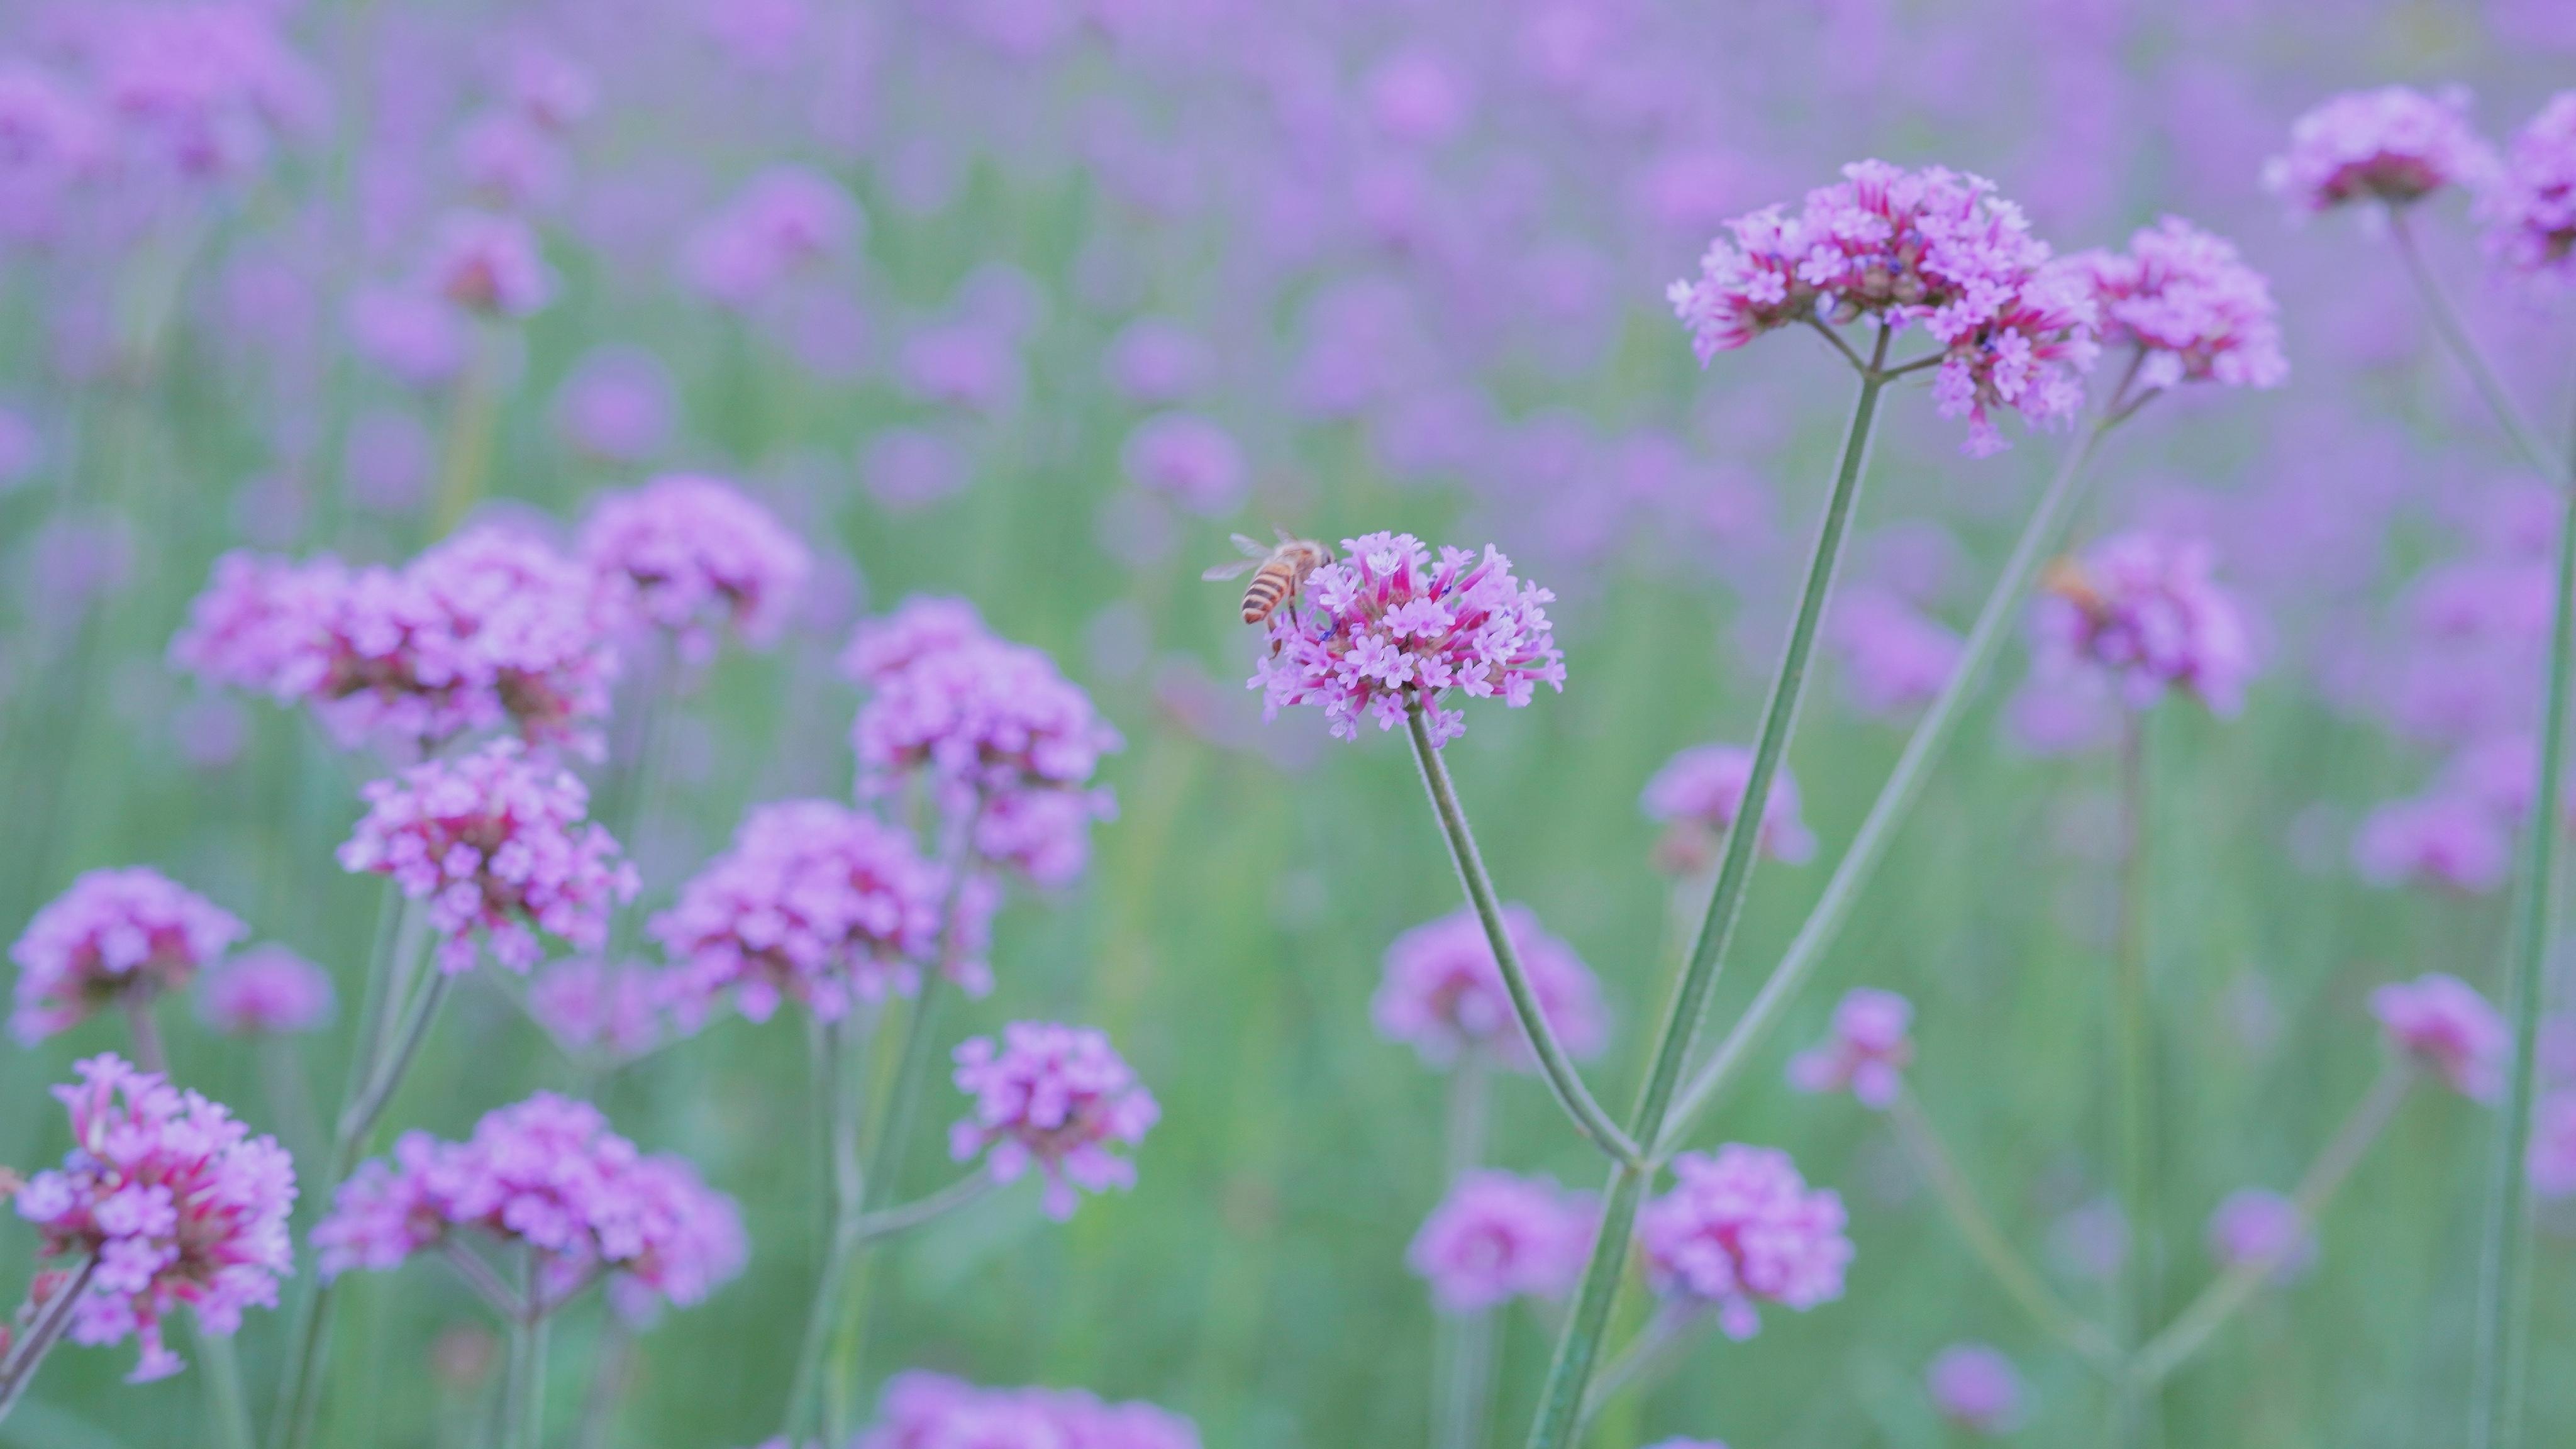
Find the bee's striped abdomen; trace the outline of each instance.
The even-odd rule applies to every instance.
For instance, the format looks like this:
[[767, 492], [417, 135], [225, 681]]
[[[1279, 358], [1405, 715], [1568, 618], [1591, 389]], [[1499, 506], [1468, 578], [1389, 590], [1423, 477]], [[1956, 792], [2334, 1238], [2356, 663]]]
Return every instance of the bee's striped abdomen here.
[[1282, 560], [1274, 559], [1263, 564], [1250, 581], [1242, 602], [1242, 620], [1248, 625], [1259, 625], [1267, 619], [1293, 583], [1293, 566]]

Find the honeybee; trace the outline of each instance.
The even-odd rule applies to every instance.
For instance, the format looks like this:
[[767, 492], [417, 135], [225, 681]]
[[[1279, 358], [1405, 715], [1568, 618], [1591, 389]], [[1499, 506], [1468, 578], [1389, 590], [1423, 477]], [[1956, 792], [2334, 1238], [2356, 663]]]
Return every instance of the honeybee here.
[[2060, 556], [2046, 564], [2039, 585], [2044, 591], [2065, 599], [2085, 615], [2097, 615], [2104, 612], [2104, 602], [2092, 583], [2088, 571], [2072, 557]]
[[1232, 535], [1232, 541], [1245, 556], [1244, 560], [1217, 565], [1206, 570], [1201, 577], [1209, 581], [1229, 580], [1251, 570], [1252, 577], [1242, 598], [1241, 619], [1247, 625], [1262, 625], [1281, 604], [1294, 599], [1307, 577], [1319, 566], [1332, 562], [1335, 556], [1327, 546], [1313, 540], [1292, 538], [1278, 529], [1276, 546], [1265, 545], [1240, 533]]

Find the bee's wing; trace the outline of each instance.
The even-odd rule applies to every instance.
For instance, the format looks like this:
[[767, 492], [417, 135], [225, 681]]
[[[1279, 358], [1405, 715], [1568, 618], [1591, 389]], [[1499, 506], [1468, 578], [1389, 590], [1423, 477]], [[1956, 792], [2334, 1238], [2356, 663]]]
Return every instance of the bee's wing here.
[[1247, 558], [1258, 560], [1266, 559], [1273, 551], [1273, 547], [1261, 543], [1244, 534], [1235, 533], [1230, 535], [1233, 543]]
[[1201, 576], [1204, 581], [1222, 581], [1238, 577], [1251, 570], [1256, 566], [1255, 560], [1246, 560], [1219, 564], [1206, 569]]

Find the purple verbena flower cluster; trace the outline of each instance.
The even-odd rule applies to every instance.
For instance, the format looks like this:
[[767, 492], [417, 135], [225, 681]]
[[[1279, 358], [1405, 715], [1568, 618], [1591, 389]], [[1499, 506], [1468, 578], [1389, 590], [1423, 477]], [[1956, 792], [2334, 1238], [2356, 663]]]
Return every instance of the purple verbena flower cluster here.
[[728, 205], [702, 223], [685, 245], [681, 268], [684, 279], [708, 298], [727, 308], [746, 308], [768, 296], [785, 280], [834, 256], [851, 245], [863, 230], [863, 215], [841, 187], [820, 174], [798, 166], [778, 166], [755, 176]]
[[606, 829], [586, 818], [587, 790], [570, 772], [530, 759], [517, 741], [497, 739], [458, 759], [430, 761], [364, 787], [369, 810], [337, 853], [344, 870], [386, 875], [411, 899], [425, 903], [429, 925], [442, 938], [436, 952], [440, 969], [454, 974], [472, 968], [479, 936], [503, 965], [524, 975], [540, 961], [539, 930], [592, 952], [605, 945], [611, 911], [639, 890], [638, 876]]
[[[1370, 1004], [1375, 1026], [1387, 1039], [1411, 1045], [1427, 1064], [1447, 1068], [1468, 1052], [1480, 1052], [1519, 1071], [1535, 1071], [1537, 1060], [1515, 1014], [1500, 967], [1477, 914], [1464, 908], [1399, 934], [1385, 952], [1383, 979]], [[1607, 1043], [1608, 1021], [1596, 976], [1569, 944], [1545, 931], [1531, 908], [1516, 902], [1503, 905], [1504, 926], [1549, 1026], [1568, 1053], [1579, 1058], [1597, 1054]]]
[[[1752, 771], [1753, 753], [1744, 747], [1717, 743], [1684, 748], [1667, 761], [1646, 784], [1639, 803], [1647, 818], [1668, 824], [1654, 851], [1658, 868], [1676, 876], [1696, 877], [1717, 865], [1725, 838], [1739, 813]], [[1785, 863], [1800, 864], [1812, 858], [1816, 841], [1801, 819], [1797, 782], [1785, 764], [1775, 769], [1756, 843], [1759, 850]]]
[[1568, 1193], [1552, 1179], [1482, 1169], [1463, 1174], [1422, 1225], [1407, 1250], [1407, 1265], [1430, 1284], [1434, 1299], [1444, 1313], [1469, 1313], [1492, 1307], [1521, 1295], [1554, 1300], [1569, 1292], [1583, 1270], [1600, 1214], [1590, 1194]]
[[267, 943], [244, 950], [202, 976], [198, 989], [198, 1011], [203, 1020], [219, 1031], [233, 1035], [302, 1033], [317, 1030], [331, 1019], [335, 995], [331, 977], [322, 968], [282, 945]]
[[1201, 1438], [1191, 1421], [1146, 1403], [1107, 1403], [1083, 1391], [1036, 1388], [996, 1389], [929, 1372], [907, 1370], [887, 1382], [877, 1424], [860, 1435], [850, 1449], [1057, 1449], [1197, 1449]]
[[35, 915], [9, 952], [18, 969], [10, 1027], [22, 1044], [32, 1045], [81, 1022], [94, 1012], [136, 993], [148, 995], [179, 991], [248, 932], [239, 919], [148, 867], [90, 870]]
[[2214, 579], [2215, 551], [2206, 543], [2135, 531], [2106, 538], [2052, 568], [2034, 608], [2032, 624], [2041, 672], [2097, 671], [2108, 676], [2131, 708], [2151, 708], [2170, 688], [2190, 692], [2219, 715], [2235, 713], [2254, 668], [2251, 640], [2239, 605]]
[[431, 236], [419, 283], [421, 291], [471, 313], [510, 319], [526, 318], [546, 305], [558, 284], [535, 234], [524, 219], [514, 214], [464, 210], [443, 217]]
[[1867, 1107], [1882, 1110], [1894, 1101], [1902, 1085], [1902, 1072], [1913, 1061], [1914, 1049], [1908, 1034], [1912, 1016], [1911, 1002], [1895, 992], [1860, 987], [1845, 994], [1833, 1013], [1831, 1032], [1825, 1042], [1796, 1054], [1788, 1065], [1788, 1079], [1795, 1089], [1813, 1094], [1848, 1090]]
[[2212, 1211], [2205, 1230], [2205, 1241], [2212, 1258], [2223, 1267], [2260, 1264], [2269, 1265], [2269, 1275], [2279, 1282], [2301, 1275], [2315, 1261], [2316, 1245], [2304, 1213], [2293, 1199], [2269, 1189], [2247, 1188], [2230, 1193]]
[[1134, 1164], [1110, 1150], [1115, 1143], [1136, 1147], [1160, 1116], [1156, 1101], [1099, 1030], [1052, 1023], [1016, 1022], [1005, 1026], [998, 1043], [991, 1037], [970, 1038], [955, 1049], [954, 1083], [973, 1101], [970, 1115], [951, 1126], [952, 1157], [963, 1162], [982, 1154], [995, 1181], [1013, 1181], [1034, 1164], [1045, 1179], [1044, 1210], [1059, 1221], [1073, 1214], [1079, 1189], [1096, 1193], [1133, 1186]]
[[2301, 116], [2293, 124], [2288, 151], [2265, 164], [2264, 185], [2301, 212], [2322, 212], [2364, 198], [2403, 206], [2451, 184], [2476, 189], [2486, 184], [2498, 165], [2492, 151], [2468, 120], [2468, 94], [2456, 89], [2433, 96], [2401, 85], [2337, 95]]
[[2019, 1423], [2023, 1394], [2021, 1376], [2009, 1358], [1998, 1350], [1984, 1343], [1964, 1342], [1948, 1346], [1935, 1356], [1925, 1371], [1925, 1388], [1937, 1412], [1947, 1421], [1971, 1432], [1990, 1435], [2005, 1433]]
[[2388, 983], [2372, 991], [2370, 1010], [2381, 1022], [2391, 1046], [2417, 1065], [2440, 1076], [2451, 1088], [2476, 1101], [2491, 1101], [2501, 1092], [2510, 1039], [2505, 1023], [2488, 1001], [2468, 984], [2448, 974], [2430, 973], [2409, 982]]
[[[17, 1194], [15, 1210], [39, 1232], [41, 1257], [56, 1261], [49, 1287], [55, 1293], [81, 1283], [70, 1331], [73, 1341], [95, 1347], [135, 1337], [142, 1355], [128, 1382], [165, 1378], [185, 1366], [164, 1341], [164, 1320], [182, 1304], [191, 1308], [202, 1331], [221, 1338], [237, 1331], [244, 1307], [277, 1305], [277, 1279], [294, 1271], [288, 1220], [296, 1190], [292, 1160], [270, 1137], [253, 1137], [222, 1106], [136, 1069], [112, 1054], [78, 1062], [79, 1083], [52, 1089], [69, 1112], [74, 1145], [60, 1167], [36, 1173]], [[80, 1281], [79, 1268], [94, 1259], [96, 1268]]]
[[1730, 1143], [1713, 1155], [1685, 1152], [1671, 1161], [1677, 1185], [1641, 1209], [1636, 1232], [1651, 1284], [1659, 1294], [1716, 1307], [1720, 1328], [1731, 1338], [1747, 1339], [1759, 1330], [1758, 1303], [1772, 1302], [1800, 1312], [1840, 1297], [1852, 1246], [1844, 1231], [1846, 1217], [1839, 1195], [1828, 1189], [1809, 1190], [1787, 1152]]
[[2498, 177], [2480, 198], [2479, 213], [2487, 228], [2487, 246], [2497, 261], [2516, 272], [2576, 283], [2576, 90], [2557, 93], [2510, 143]]
[[582, 530], [578, 551], [591, 568], [618, 585], [624, 602], [647, 623], [673, 635], [684, 658], [700, 663], [714, 654], [716, 628], [729, 624], [755, 649], [774, 645], [787, 625], [813, 561], [804, 543], [728, 480], [679, 473], [659, 477], [634, 490], [606, 495], [595, 504]]
[[2259, 388], [2278, 387], [2289, 371], [2281, 350], [2276, 308], [2267, 278], [2243, 262], [2233, 244], [2178, 217], [2167, 216], [2156, 225], [2136, 231], [2125, 254], [2095, 249], [2070, 259], [2092, 280], [2104, 345], [2136, 347], [2141, 357], [2136, 384], [2160, 390], [2195, 381]]

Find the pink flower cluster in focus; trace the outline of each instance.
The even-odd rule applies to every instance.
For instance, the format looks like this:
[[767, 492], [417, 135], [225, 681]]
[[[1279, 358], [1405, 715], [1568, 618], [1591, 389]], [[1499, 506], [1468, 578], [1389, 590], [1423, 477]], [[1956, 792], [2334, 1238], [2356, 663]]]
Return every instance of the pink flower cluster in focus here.
[[292, 1161], [271, 1137], [254, 1137], [219, 1104], [176, 1088], [110, 1054], [78, 1062], [79, 1083], [52, 1089], [69, 1113], [75, 1145], [60, 1167], [36, 1173], [16, 1196], [16, 1210], [40, 1235], [39, 1255], [66, 1263], [39, 1276], [39, 1290], [64, 1291], [78, 1261], [97, 1261], [73, 1311], [72, 1341], [97, 1347], [136, 1337], [142, 1355], [128, 1382], [141, 1382], [174, 1374], [185, 1365], [164, 1341], [164, 1320], [182, 1303], [192, 1308], [203, 1333], [223, 1338], [237, 1331], [244, 1307], [277, 1305], [277, 1280], [294, 1269], [288, 1221], [296, 1190]]
[[1844, 1270], [1854, 1251], [1845, 1233], [1846, 1215], [1839, 1196], [1829, 1189], [1809, 1190], [1787, 1152], [1730, 1143], [1713, 1155], [1686, 1152], [1672, 1160], [1676, 1186], [1641, 1209], [1636, 1232], [1655, 1292], [1717, 1307], [1721, 1330], [1740, 1341], [1759, 1331], [1758, 1302], [1773, 1302], [1801, 1312], [1841, 1296]]
[[607, 830], [586, 818], [587, 790], [570, 772], [531, 760], [516, 741], [498, 739], [455, 761], [430, 761], [368, 784], [362, 792], [370, 808], [337, 854], [345, 871], [388, 875], [407, 897], [427, 903], [429, 924], [442, 939], [436, 951], [440, 969], [454, 974], [472, 968], [478, 932], [502, 964], [524, 975], [540, 960], [539, 929], [591, 952], [604, 946], [613, 907], [637, 894], [639, 878]]
[[878, 1423], [858, 1437], [850, 1449], [1199, 1449], [1200, 1437], [1191, 1421], [1142, 1402], [1106, 1403], [1084, 1391], [1037, 1388], [987, 1389], [936, 1373], [909, 1371], [895, 1375], [886, 1385]]
[[242, 951], [204, 975], [198, 989], [198, 1014], [215, 1030], [235, 1035], [301, 1033], [326, 1025], [332, 1015], [335, 995], [332, 980], [325, 970], [285, 947], [271, 942]]
[[465, 1142], [440, 1142], [417, 1130], [400, 1138], [390, 1159], [369, 1159], [340, 1187], [331, 1210], [312, 1232], [321, 1272], [327, 1277], [354, 1270], [390, 1270], [414, 1254], [454, 1241], [462, 1251], [523, 1245], [536, 1255], [539, 1311], [552, 1309], [604, 1277], [620, 1311], [637, 1318], [662, 1302], [687, 1307], [741, 1271], [748, 1251], [739, 1212], [731, 1199], [707, 1187], [692, 1166], [675, 1156], [648, 1156], [613, 1131], [597, 1108], [584, 1102], [540, 1092], [525, 1101], [487, 1113]]
[[2486, 225], [2488, 250], [2499, 262], [2518, 272], [2576, 283], [2576, 91], [2563, 91], [2554, 96], [2510, 144], [2497, 182], [2480, 199], [2479, 213]]
[[2238, 603], [2213, 579], [2215, 552], [2207, 543], [2135, 531], [2099, 540], [2080, 556], [2053, 564], [2034, 609], [2033, 629], [2041, 670], [2095, 670], [2109, 676], [2131, 708], [2151, 708], [2170, 689], [2185, 689], [2219, 715], [2235, 713], [2254, 668], [2251, 644]]
[[2389, 983], [2374, 989], [2369, 1003], [2392, 1045], [2417, 1065], [2442, 1077], [2453, 1089], [2476, 1101], [2491, 1101], [2500, 1093], [2510, 1042], [2505, 1023], [2488, 1001], [2467, 983], [2447, 974], [2431, 973], [2410, 982]]
[[[1752, 771], [1753, 752], [1727, 743], [1687, 747], [1668, 760], [1647, 783], [1639, 804], [1648, 818], [1669, 823], [1654, 852], [1658, 868], [1676, 876], [1696, 876], [1716, 868], [1725, 838], [1739, 813]], [[1798, 789], [1793, 775], [1784, 764], [1775, 769], [1756, 843], [1760, 850], [1786, 863], [1797, 864], [1812, 858], [1816, 841], [1801, 819]]]
[[1484, 1169], [1463, 1174], [1417, 1232], [1407, 1251], [1407, 1265], [1430, 1284], [1435, 1301], [1445, 1313], [1468, 1313], [1494, 1306], [1521, 1294], [1555, 1300], [1570, 1291], [1583, 1270], [1598, 1223], [1598, 1207], [1590, 1194], [1568, 1193], [1552, 1180]]
[[1274, 718], [1281, 707], [1310, 704], [1321, 706], [1336, 738], [1356, 739], [1364, 719], [1390, 730], [1416, 705], [1423, 710], [1435, 748], [1465, 732], [1464, 715], [1440, 703], [1453, 688], [1469, 698], [1499, 697], [1510, 707], [1526, 706], [1542, 682], [1562, 692], [1566, 671], [1544, 607], [1555, 595], [1514, 576], [1507, 558], [1489, 545], [1481, 555], [1444, 545], [1437, 556], [1414, 535], [1381, 532], [1343, 540], [1341, 557], [1316, 569], [1305, 582], [1300, 603], [1275, 608], [1266, 625], [1271, 651], [1260, 660], [1250, 686], [1265, 690], [1265, 718]]
[[[796, 800], [757, 807], [743, 820], [732, 850], [716, 858], [683, 886], [674, 907], [654, 917], [649, 928], [672, 962], [672, 1002], [683, 1021], [701, 1021], [725, 992], [747, 1019], [765, 1021], [783, 1000], [795, 1000], [826, 1021], [841, 1019], [855, 1003], [917, 991], [921, 968], [939, 948], [945, 883], [937, 867], [922, 859], [909, 836], [861, 812], [827, 800]], [[979, 964], [960, 964], [950, 972], [979, 992], [988, 982]]]
[[1798, 1091], [1816, 1093], [1848, 1090], [1866, 1106], [1882, 1110], [1894, 1101], [1902, 1085], [1902, 1071], [1913, 1061], [1913, 1046], [1908, 1035], [1913, 1010], [1907, 998], [1889, 991], [1863, 988], [1848, 992], [1834, 1010], [1831, 1033], [1824, 1043], [1794, 1055], [1788, 1066], [1788, 1080]]
[[2135, 381], [2145, 388], [2165, 389], [2190, 381], [2212, 381], [2229, 386], [2270, 388], [2285, 380], [2289, 369], [2281, 351], [2276, 307], [2266, 277], [2244, 263], [2234, 245], [2176, 216], [2135, 232], [2126, 254], [2095, 250], [2071, 259], [2087, 273], [2094, 289], [2105, 345], [2137, 347], [2143, 358]]
[[2296, 119], [2287, 152], [2268, 161], [2262, 174], [2266, 188], [2304, 212], [2322, 212], [2359, 199], [2375, 199], [2395, 205], [2410, 203], [2449, 184], [2478, 189], [2495, 173], [2496, 156], [2467, 120], [2468, 94], [2455, 89], [2434, 97], [2401, 85], [2337, 95]]
[[[1518, 1070], [1535, 1070], [1537, 1060], [1515, 1014], [1500, 967], [1477, 914], [1465, 908], [1399, 934], [1385, 953], [1383, 979], [1371, 1002], [1372, 1017], [1381, 1036], [1411, 1045], [1426, 1063], [1445, 1068], [1469, 1050], [1481, 1051]], [[1607, 1044], [1608, 1022], [1596, 977], [1570, 945], [1545, 931], [1531, 908], [1516, 902], [1503, 905], [1504, 926], [1539, 1003], [1540, 1013], [1568, 1054], [1579, 1058], [1595, 1055]]]
[[724, 479], [684, 474], [659, 477], [637, 489], [603, 496], [594, 507], [580, 535], [579, 554], [600, 576], [618, 583], [627, 603], [648, 623], [672, 633], [684, 658], [701, 663], [715, 652], [714, 630], [730, 623], [752, 648], [768, 648], [783, 634], [812, 563], [807, 547], [769, 512]]
[[1135, 1147], [1159, 1118], [1159, 1106], [1101, 1031], [1053, 1023], [1017, 1022], [1005, 1026], [999, 1044], [989, 1037], [970, 1038], [955, 1049], [955, 1085], [973, 1100], [970, 1115], [951, 1126], [951, 1153], [960, 1162], [984, 1154], [995, 1181], [1012, 1182], [1034, 1164], [1045, 1179], [1044, 1208], [1051, 1218], [1068, 1219], [1077, 1204], [1077, 1188], [1096, 1193], [1134, 1185], [1134, 1164], [1109, 1150], [1114, 1143]]
[[1777, 205], [1734, 220], [1703, 257], [1699, 279], [1674, 282], [1667, 294], [1702, 363], [1781, 326], [1812, 322], [1831, 328], [1871, 315], [1900, 331], [1919, 324], [1941, 347], [1933, 394], [1942, 416], [1969, 420], [1968, 452], [1982, 457], [2005, 447], [1991, 413], [2009, 408], [2037, 427], [2068, 421], [2083, 402], [2082, 378], [2098, 355], [2093, 297], [2081, 272], [2052, 262], [2049, 246], [2031, 235], [2021, 208], [1996, 196], [1991, 182], [1936, 166], [1915, 173], [1871, 159], [1846, 165], [1843, 181], [1810, 191], [1794, 218]]
[[9, 952], [20, 973], [15, 984], [11, 1030], [22, 1044], [32, 1045], [70, 1027], [128, 994], [178, 991], [248, 932], [245, 925], [226, 911], [147, 867], [93, 870], [77, 878], [68, 890], [38, 911]]

